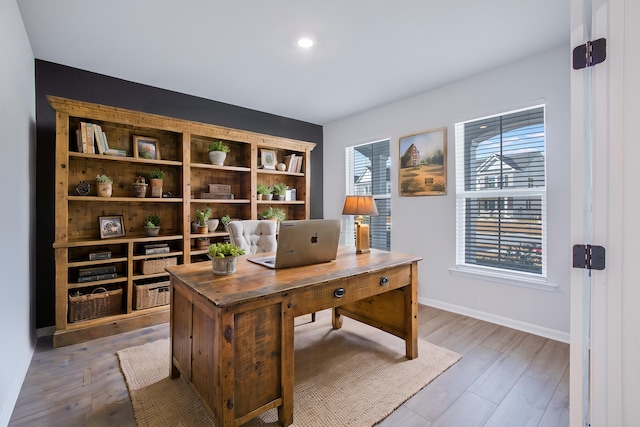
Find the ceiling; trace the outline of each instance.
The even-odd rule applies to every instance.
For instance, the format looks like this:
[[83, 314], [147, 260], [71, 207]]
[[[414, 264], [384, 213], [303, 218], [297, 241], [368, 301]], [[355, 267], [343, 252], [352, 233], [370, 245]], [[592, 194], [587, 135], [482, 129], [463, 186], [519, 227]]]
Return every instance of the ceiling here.
[[[98, 1], [76, 0], [17, 0], [35, 58], [144, 84], [322, 125], [347, 116], [436, 88], [457, 80], [569, 43], [569, 0], [237, 0], [120, 0]], [[296, 46], [297, 38], [305, 34], [316, 41], [315, 46], [306, 51]]]

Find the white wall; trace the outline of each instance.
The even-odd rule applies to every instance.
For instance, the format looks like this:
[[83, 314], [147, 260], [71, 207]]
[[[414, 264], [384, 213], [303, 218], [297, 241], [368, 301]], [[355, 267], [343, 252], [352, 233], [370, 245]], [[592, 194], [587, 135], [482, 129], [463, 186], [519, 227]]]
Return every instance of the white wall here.
[[[571, 246], [569, 236], [570, 144], [570, 48], [566, 46], [455, 83], [435, 90], [324, 125], [324, 165], [336, 165], [324, 177], [324, 210], [326, 218], [340, 218], [344, 195], [344, 148], [351, 145], [387, 138], [391, 139], [392, 169], [392, 251], [421, 255], [424, 259], [419, 264], [419, 294], [420, 302], [567, 342], [569, 338], [569, 273]], [[454, 123], [534, 105], [546, 104], [548, 213], [548, 283], [556, 286], [552, 291], [505, 284], [481, 278], [452, 275], [450, 269], [455, 268], [455, 172]], [[448, 131], [447, 192], [446, 196], [398, 197], [397, 167], [399, 154], [398, 138], [404, 135], [446, 126]]]
[[640, 194], [637, 183], [640, 179], [640, 171], [637, 165], [640, 154], [640, 146], [637, 135], [637, 123], [640, 116], [640, 79], [640, 29], [637, 20], [640, 15], [640, 2], [633, 0], [626, 0], [625, 5], [624, 84], [624, 184], [623, 192], [624, 206], [622, 215], [624, 232], [623, 238], [622, 281], [622, 353], [621, 357], [623, 377], [622, 382], [622, 417], [624, 426], [632, 426], [637, 424], [640, 417], [640, 372], [640, 340], [638, 330], [640, 323], [640, 282], [637, 269], [637, 246], [640, 235], [640, 224], [637, 219], [640, 208]]
[[0, 181], [2, 185], [2, 198], [0, 212], [0, 285], [2, 293], [0, 300], [0, 335], [3, 343], [0, 361], [0, 425], [7, 425], [31, 359], [35, 342], [35, 324], [32, 308], [31, 257], [33, 212], [35, 204], [33, 181], [35, 158], [35, 112], [34, 59], [18, 7], [15, 0], [0, 0], [0, 51], [3, 55], [0, 63], [0, 149], [3, 153], [0, 159]]

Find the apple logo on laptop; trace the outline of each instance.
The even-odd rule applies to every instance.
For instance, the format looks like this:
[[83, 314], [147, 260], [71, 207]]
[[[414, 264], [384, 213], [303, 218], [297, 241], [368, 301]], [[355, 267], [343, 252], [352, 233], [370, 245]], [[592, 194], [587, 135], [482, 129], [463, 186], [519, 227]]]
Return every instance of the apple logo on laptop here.
[[318, 237], [317, 233], [311, 237], [311, 243], [313, 244], [317, 244], [318, 242]]

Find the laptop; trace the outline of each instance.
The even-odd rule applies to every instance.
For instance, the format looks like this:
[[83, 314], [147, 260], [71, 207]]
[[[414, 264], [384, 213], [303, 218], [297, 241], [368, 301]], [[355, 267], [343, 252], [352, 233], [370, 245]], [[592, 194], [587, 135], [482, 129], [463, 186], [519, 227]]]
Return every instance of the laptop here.
[[248, 258], [251, 262], [270, 268], [275, 269], [327, 262], [336, 259], [341, 229], [341, 222], [337, 219], [315, 219], [311, 220], [290, 220], [280, 222], [278, 242], [275, 256], [271, 256]]

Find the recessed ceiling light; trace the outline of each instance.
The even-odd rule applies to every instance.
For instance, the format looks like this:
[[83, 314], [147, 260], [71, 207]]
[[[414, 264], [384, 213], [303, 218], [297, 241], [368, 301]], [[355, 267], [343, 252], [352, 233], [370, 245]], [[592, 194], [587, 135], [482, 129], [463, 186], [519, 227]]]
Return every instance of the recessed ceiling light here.
[[304, 37], [306, 38], [300, 38], [297, 43], [299, 44], [297, 45], [303, 48], [309, 48], [313, 46], [314, 45], [314, 41], [312, 39], [308, 38]]

